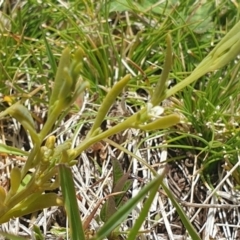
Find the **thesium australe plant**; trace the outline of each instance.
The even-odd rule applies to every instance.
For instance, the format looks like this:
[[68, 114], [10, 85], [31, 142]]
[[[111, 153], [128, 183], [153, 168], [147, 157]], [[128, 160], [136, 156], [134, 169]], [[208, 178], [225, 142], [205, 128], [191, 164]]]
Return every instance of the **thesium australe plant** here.
[[[168, 167], [164, 163], [162, 171], [158, 172], [147, 161], [143, 161], [136, 152], [119, 145], [119, 150], [124, 154], [130, 155], [151, 172], [151, 178], [135, 196], [125, 202], [124, 195], [131, 189], [134, 176], [129, 173], [133, 163], [129, 163], [129, 169], [125, 172], [119, 161], [112, 156], [111, 162], [113, 179], [111, 190], [101, 199], [97, 199], [94, 206], [89, 207], [90, 211], [87, 218], [82, 218], [78, 203], [84, 194], [75, 192], [75, 183], [71, 167], [78, 163], [78, 158], [92, 146], [102, 142], [115, 144], [111, 137], [131, 129], [140, 133], [151, 133], [158, 130], [171, 128], [184, 121], [179, 112], [170, 107], [161, 104], [170, 97], [178, 93], [208, 73], [213, 72], [229, 64], [240, 52], [240, 22], [238, 22], [196, 67], [187, 77], [179, 82], [172, 88], [168, 88], [168, 81], [171, 74], [173, 62], [173, 51], [174, 39], [170, 30], [166, 35], [166, 49], [164, 53], [164, 63], [161, 69], [161, 76], [154, 85], [148, 84], [150, 94], [149, 98], [144, 102], [144, 106], [119, 118], [116, 124], [108, 128], [103, 127], [106, 121], [111, 119], [110, 112], [116, 102], [122, 100], [122, 94], [136, 78], [131, 72], [117, 79], [111, 88], [100, 86], [98, 95], [102, 95], [102, 88], [106, 93], [92, 121], [86, 122], [90, 127], [83, 139], [74, 145], [72, 136], [59, 143], [57, 134], [52, 133], [55, 128], [60, 127], [60, 120], [64, 116], [71, 115], [74, 104], [78, 103], [78, 108], [82, 107], [82, 100], [84, 93], [90, 89], [93, 83], [87, 80], [88, 76], [84, 69], [90, 62], [92, 51], [84, 45], [72, 51], [69, 46], [63, 50], [59, 63], [56, 69], [54, 82], [47, 87], [49, 91], [44, 100], [48, 103], [47, 110], [47, 116], [40, 129], [36, 127], [36, 119], [33, 112], [25, 106], [24, 101], [34, 96], [35, 92], [15, 102], [12, 98], [5, 98], [8, 105], [0, 114], [0, 121], [10, 116], [12, 120], [19, 123], [25, 131], [32, 144], [27, 151], [0, 143], [1, 154], [12, 154], [23, 157], [27, 161], [20, 167], [16, 166], [11, 168], [9, 188], [0, 186], [0, 223], [4, 224], [15, 218], [22, 217], [53, 206], [64, 207], [68, 220], [67, 232], [71, 239], [90, 239], [94, 240], [109, 239], [121, 239], [121, 235], [130, 240], [145, 235], [142, 226], [158, 193], [162, 190], [175, 208], [191, 239], [200, 239], [200, 235], [193, 226], [182, 207], [164, 180], [168, 172]], [[101, 50], [105, 54], [105, 49], [97, 49], [95, 43], [89, 39], [91, 46], [99, 55], [95, 63], [103, 66], [102, 73], [93, 73], [101, 77], [107, 75], [108, 64], [101, 63], [100, 54]], [[138, 215], [130, 229], [121, 229], [121, 224], [138, 208]], [[95, 221], [102, 224], [90, 237], [87, 233], [91, 221]], [[54, 68], [54, 60], [49, 52], [52, 67]], [[41, 232], [35, 225], [34, 234]], [[96, 182], [106, 181], [102, 178], [96, 178]], [[1, 233], [8, 238], [10, 233]], [[67, 33], [62, 33], [64, 38], [68, 37]], [[142, 200], [142, 204], [139, 210], [138, 205]], [[119, 62], [117, 54], [114, 59]], [[51, 48], [46, 41], [46, 47]], [[92, 159], [97, 169], [97, 163]], [[20, 22], [22, 16], [18, 15]], [[142, 69], [136, 64], [136, 68]], [[161, 216], [161, 211], [157, 216]]]

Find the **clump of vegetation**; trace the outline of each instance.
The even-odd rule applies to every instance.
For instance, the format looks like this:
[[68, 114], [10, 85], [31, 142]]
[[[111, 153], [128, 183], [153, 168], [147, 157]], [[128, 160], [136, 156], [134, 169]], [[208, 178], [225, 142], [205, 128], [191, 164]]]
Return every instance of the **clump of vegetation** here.
[[[173, 239], [178, 235], [188, 234], [192, 239], [213, 238], [220, 236], [236, 236], [235, 223], [212, 227], [226, 213], [220, 203], [225, 203], [224, 208], [235, 208], [238, 202], [236, 195], [239, 182], [238, 125], [238, 62], [234, 62], [240, 51], [238, 12], [234, 4], [224, 1], [216, 8], [214, 0], [199, 4], [188, 1], [184, 3], [144, 1], [140, 2], [122, 1], [98, 2], [86, 1], [82, 3], [44, 1], [40, 4], [34, 0], [15, 4], [7, 1], [2, 4], [1, 23], [1, 75], [0, 87], [2, 100], [0, 116], [3, 136], [0, 144], [1, 158], [3, 164], [0, 191], [0, 220], [3, 236], [13, 239], [17, 221], [20, 221], [19, 240], [23, 236], [43, 239], [49, 236], [77, 239], [131, 239], [168, 236]], [[204, 208], [208, 209], [209, 218], [200, 218]], [[228, 19], [228, 12], [234, 13], [234, 18]], [[174, 79], [174, 86], [169, 86], [169, 79]], [[203, 233], [200, 228], [206, 222]], [[32, 230], [26, 232], [25, 226]], [[232, 218], [232, 211], [227, 215]], [[176, 221], [177, 228], [172, 225]]]

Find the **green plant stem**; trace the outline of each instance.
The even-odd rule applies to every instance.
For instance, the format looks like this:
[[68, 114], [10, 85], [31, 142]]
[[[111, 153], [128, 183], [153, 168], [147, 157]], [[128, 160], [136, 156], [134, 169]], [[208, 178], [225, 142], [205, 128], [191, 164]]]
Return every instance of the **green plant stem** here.
[[154, 106], [158, 105], [161, 101], [161, 98], [165, 98], [165, 92], [167, 88], [167, 84], [166, 83], [168, 79], [169, 73], [171, 69], [172, 63], [172, 40], [170, 34], [168, 34], [167, 37], [167, 46], [166, 53], [163, 70], [160, 78], [156, 86], [152, 97], [151, 102], [153, 105]]
[[167, 98], [175, 94], [192, 83], [204, 75], [209, 71], [205, 67], [203, 71], [199, 71], [198, 67], [197, 69], [194, 70], [191, 75], [173, 87], [168, 90], [167, 89], [166, 96], [161, 97], [161, 101], [162, 101]]
[[122, 92], [123, 88], [126, 86], [130, 79], [130, 75], [127, 75], [124, 77], [118, 82], [113, 86], [104, 99], [99, 109], [95, 120], [92, 127], [87, 136], [87, 138], [92, 135], [95, 131], [95, 130], [99, 128], [102, 122], [106, 116], [110, 108], [116, 99], [118, 95]]
[[36, 144], [31, 151], [28, 157], [26, 162], [23, 167], [21, 171], [21, 178], [23, 179], [28, 171], [32, 166], [32, 164], [36, 156], [38, 151], [40, 151], [40, 144]]
[[53, 110], [50, 115], [42, 130], [41, 131], [38, 136], [39, 139], [29, 155], [29, 156], [25, 164], [22, 169], [21, 174], [22, 178], [23, 178], [30, 168], [31, 168], [36, 156], [37, 156], [37, 151], [40, 151], [40, 147], [42, 142], [47, 135], [50, 131], [55, 123], [59, 115], [62, 111], [62, 106], [61, 102], [57, 102], [56, 105], [53, 106]]
[[57, 100], [53, 106], [52, 105], [53, 109], [50, 114], [49, 116], [48, 114], [48, 118], [41, 131], [39, 135], [41, 142], [42, 142], [47, 135], [48, 135], [51, 130], [53, 126], [57, 120], [61, 112], [64, 110], [63, 105], [60, 101], [62, 100]]
[[36, 173], [37, 178], [36, 176], [35, 181], [36, 186], [39, 186], [40, 189], [44, 183], [45, 183], [54, 176], [55, 176], [57, 172], [58, 172], [57, 167], [54, 167], [54, 168], [48, 171], [46, 171], [39, 176]]
[[[8, 199], [7, 197], [5, 200], [5, 204], [4, 202], [5, 207], [2, 209], [0, 209], [0, 222], [1, 224], [1, 219], [4, 215], [6, 213], [11, 209], [18, 204], [23, 200], [30, 196], [30, 195], [38, 190], [38, 188], [35, 184], [35, 178], [32, 178], [25, 188], [19, 192], [15, 194], [15, 195]], [[41, 190], [44, 191], [44, 190], [45, 189]]]
[[4, 218], [6, 213], [13, 208], [22, 201], [29, 197], [32, 194], [37, 192], [41, 193], [45, 191], [48, 187], [56, 189], [59, 185], [59, 181], [57, 184], [47, 184], [47, 186], [42, 185], [45, 183], [53, 176], [57, 173], [57, 169], [55, 168], [54, 168], [43, 176], [38, 176], [34, 175], [28, 184], [19, 192], [12, 196], [6, 197], [5, 202], [5, 206], [0, 211], [0, 224], [2, 221], [1, 219]]
[[123, 131], [128, 128], [134, 127], [134, 122], [135, 124], [138, 114], [140, 114], [147, 110], [144, 108], [139, 112], [133, 115], [121, 123], [120, 123], [113, 127], [95, 136], [91, 137], [87, 137], [79, 146], [74, 149], [73, 148], [74, 153], [72, 157], [72, 159], [74, 159], [78, 156], [85, 150], [93, 144], [117, 133]]

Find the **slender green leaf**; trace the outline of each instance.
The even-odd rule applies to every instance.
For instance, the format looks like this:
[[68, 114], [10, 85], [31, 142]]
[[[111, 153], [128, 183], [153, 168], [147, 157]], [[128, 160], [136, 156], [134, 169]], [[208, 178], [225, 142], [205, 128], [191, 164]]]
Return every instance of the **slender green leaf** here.
[[51, 66], [51, 68], [53, 72], [53, 74], [56, 74], [57, 70], [57, 65], [55, 59], [55, 58], [52, 51], [50, 46], [46, 37], [46, 35], [44, 32], [43, 39], [45, 44], [46, 50], [47, 55]]
[[120, 163], [116, 158], [112, 158], [113, 170], [113, 186], [115, 186], [118, 180], [123, 176], [124, 172]]
[[[57, 70], [53, 88], [51, 96], [49, 103], [50, 107], [54, 105], [54, 104], [58, 99], [60, 92], [66, 80], [65, 77], [66, 76], [65, 69], [69, 68], [70, 64], [70, 51], [67, 47], [62, 53], [59, 64]], [[66, 95], [70, 93], [66, 92]]]
[[35, 239], [38, 240], [44, 240], [44, 237], [39, 227], [35, 225], [33, 227], [34, 235]]
[[60, 180], [61, 187], [63, 195], [64, 203], [65, 208], [69, 219], [70, 229], [71, 239], [78, 240], [84, 240], [85, 238], [84, 232], [82, 224], [80, 217], [77, 201], [76, 196], [73, 179], [71, 169], [65, 165], [64, 164], [60, 164], [59, 166]]
[[42, 209], [51, 207], [52, 206], [59, 206], [63, 205], [61, 198], [55, 193], [48, 193], [44, 194], [38, 193], [34, 193], [31, 195], [25, 200], [21, 202], [13, 208], [0, 218], [0, 223], [3, 223], [10, 220], [11, 218], [16, 217], [20, 217], [37, 211]]
[[147, 194], [153, 187], [157, 185], [158, 186], [161, 184], [162, 180], [162, 176], [157, 176], [157, 177], [144, 187], [138, 194], [138, 195], [131, 199], [118, 210], [103, 226], [97, 233], [95, 238], [92, 239], [97, 240], [101, 240], [105, 237], [107, 236], [118, 226], [126, 219], [128, 215], [134, 208], [139, 201], [144, 198]]
[[155, 106], [161, 102], [161, 98], [165, 95], [165, 92], [167, 88], [167, 82], [170, 70], [171, 70], [172, 62], [172, 41], [171, 36], [169, 33], [167, 36], [167, 46], [165, 60], [163, 70], [160, 78], [155, 88], [151, 101], [154, 107]]
[[197, 240], [201, 240], [201, 239], [193, 226], [189, 220], [189, 219], [184, 212], [182, 208], [171, 192], [163, 182], [161, 184], [168, 197], [169, 197], [177, 211], [184, 225], [188, 232], [191, 237], [191, 239]]
[[9, 154], [18, 155], [28, 156], [29, 154], [29, 153], [20, 149], [10, 146], [8, 146], [4, 144], [0, 143], [0, 152], [3, 153]]
[[93, 125], [89, 133], [88, 132], [88, 136], [92, 136], [90, 135], [94, 133], [95, 129], [96, 130], [99, 128], [102, 122], [106, 116], [111, 106], [115, 101], [118, 95], [121, 93], [123, 89], [127, 84], [130, 80], [130, 75], [128, 74], [116, 83], [108, 93], [104, 99], [99, 109]]
[[[144, 221], [145, 221], [152, 203], [158, 191], [159, 186], [156, 183], [151, 189], [149, 195], [144, 203], [138, 218], [135, 223], [130, 232], [127, 239], [129, 240], [136, 239], [138, 232]], [[164, 175], [161, 175], [162, 178], [160, 180], [162, 181], [164, 177]]]

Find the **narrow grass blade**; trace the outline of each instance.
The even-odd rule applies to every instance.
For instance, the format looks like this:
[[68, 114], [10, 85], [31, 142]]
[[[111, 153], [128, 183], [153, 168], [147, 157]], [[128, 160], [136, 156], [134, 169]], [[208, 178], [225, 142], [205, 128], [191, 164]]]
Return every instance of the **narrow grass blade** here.
[[46, 50], [46, 51], [50, 64], [52, 70], [54, 75], [56, 74], [57, 70], [57, 65], [53, 54], [50, 46], [46, 38], [46, 37], [45, 33], [43, 39], [45, 44]]
[[[143, 208], [142, 208], [139, 216], [129, 234], [127, 240], [137, 239], [136, 238], [137, 236], [140, 228], [145, 220], [147, 216], [152, 203], [157, 193], [159, 187], [160, 186], [156, 184], [151, 188], [150, 193], [147, 199], [144, 204]], [[165, 174], [163, 174], [162, 176], [161, 174], [161, 179], [158, 180], [161, 181], [162, 181]]]
[[166, 193], [168, 197], [169, 197], [172, 202], [172, 203], [176, 209], [178, 213], [180, 218], [188, 232], [191, 237], [191, 239], [197, 240], [201, 240], [201, 239], [195, 229], [192, 225], [188, 218], [175, 198], [171, 192], [163, 182], [162, 181], [161, 185]]
[[84, 240], [85, 238], [84, 232], [81, 220], [77, 203], [76, 196], [73, 179], [71, 169], [65, 165], [60, 163], [59, 168], [60, 178], [60, 182], [62, 190], [64, 202], [64, 205], [69, 219], [70, 229], [71, 239], [78, 240]]
[[125, 204], [104, 224], [102, 228], [100, 228], [95, 237], [93, 240], [101, 240], [107, 236], [118, 226], [126, 219], [128, 215], [140, 200], [144, 198], [150, 190], [154, 188], [154, 189], [159, 187], [162, 181], [163, 176], [157, 176], [155, 179], [148, 184], [139, 192], [137, 196], [136, 196], [130, 200]]

